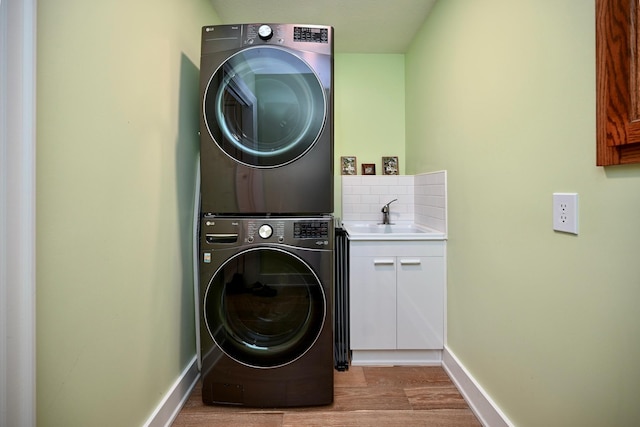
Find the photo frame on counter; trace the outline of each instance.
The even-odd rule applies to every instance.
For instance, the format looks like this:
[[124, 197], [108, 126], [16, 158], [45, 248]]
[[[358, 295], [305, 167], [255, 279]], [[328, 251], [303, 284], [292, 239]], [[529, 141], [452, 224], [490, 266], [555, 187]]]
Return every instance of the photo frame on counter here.
[[362, 166], [362, 175], [375, 175], [376, 173], [376, 171], [375, 164], [363, 163]]
[[341, 175], [357, 175], [357, 164], [355, 156], [341, 156]]
[[382, 171], [383, 175], [399, 175], [399, 165], [397, 156], [382, 156]]

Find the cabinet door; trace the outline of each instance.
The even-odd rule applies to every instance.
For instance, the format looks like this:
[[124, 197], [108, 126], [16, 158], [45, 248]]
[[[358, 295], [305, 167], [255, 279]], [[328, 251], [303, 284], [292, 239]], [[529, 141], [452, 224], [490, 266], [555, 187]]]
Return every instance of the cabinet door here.
[[443, 349], [444, 321], [444, 263], [442, 257], [398, 257], [397, 290], [397, 349]]
[[396, 268], [395, 257], [389, 257], [351, 256], [350, 263], [350, 336], [351, 348], [355, 350], [396, 349]]

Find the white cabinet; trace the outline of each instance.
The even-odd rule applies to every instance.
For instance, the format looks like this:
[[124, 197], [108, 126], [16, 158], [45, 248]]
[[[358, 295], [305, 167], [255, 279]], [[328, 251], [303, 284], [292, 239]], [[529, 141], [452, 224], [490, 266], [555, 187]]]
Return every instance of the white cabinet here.
[[445, 241], [350, 241], [350, 334], [353, 364], [419, 364], [438, 363], [443, 348], [444, 332]]

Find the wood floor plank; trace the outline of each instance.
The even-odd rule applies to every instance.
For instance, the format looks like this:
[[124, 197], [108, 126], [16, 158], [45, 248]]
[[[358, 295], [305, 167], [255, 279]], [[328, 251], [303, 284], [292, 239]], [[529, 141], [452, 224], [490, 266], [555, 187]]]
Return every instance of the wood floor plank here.
[[361, 387], [344, 387], [335, 389], [334, 396], [334, 403], [331, 408], [335, 411], [350, 411], [373, 410], [411, 410], [412, 407], [404, 389], [400, 388], [384, 387], [369, 387], [365, 388]]
[[215, 412], [187, 413], [181, 412], [172, 425], [175, 427], [196, 427], [200, 426], [215, 427], [282, 427], [284, 413], [229, 413]]
[[366, 380], [368, 386], [404, 386], [408, 387], [428, 384], [433, 385], [451, 385], [452, 383], [446, 373], [441, 367], [433, 366], [425, 367], [405, 366], [396, 366], [392, 367], [368, 367], [364, 371]]
[[345, 387], [366, 387], [367, 383], [365, 377], [363, 367], [355, 366], [357, 367], [351, 367], [346, 371], [340, 372], [334, 370], [334, 388]]
[[470, 410], [451, 409], [451, 410], [417, 411], [374, 411], [340, 412], [290, 413], [284, 413], [283, 427], [363, 427], [412, 427], [416, 426], [433, 427], [482, 427]]
[[405, 388], [404, 390], [413, 410], [451, 409], [464, 409], [469, 407], [463, 397], [454, 385], [434, 385], [432, 386]]

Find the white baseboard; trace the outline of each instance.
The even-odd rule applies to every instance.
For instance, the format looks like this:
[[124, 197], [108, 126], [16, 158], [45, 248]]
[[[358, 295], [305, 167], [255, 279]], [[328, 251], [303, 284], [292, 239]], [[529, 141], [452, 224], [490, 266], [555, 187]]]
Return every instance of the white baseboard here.
[[190, 362], [172, 386], [167, 392], [155, 410], [145, 423], [144, 427], [169, 427], [173, 422], [188, 399], [200, 376], [197, 363], [197, 357], [194, 357]]
[[445, 370], [465, 399], [476, 416], [485, 427], [514, 427], [514, 425], [500, 409], [492, 399], [451, 351], [448, 347], [445, 346], [442, 365]]
[[442, 350], [352, 350], [351, 361], [351, 366], [441, 366], [442, 362]]

